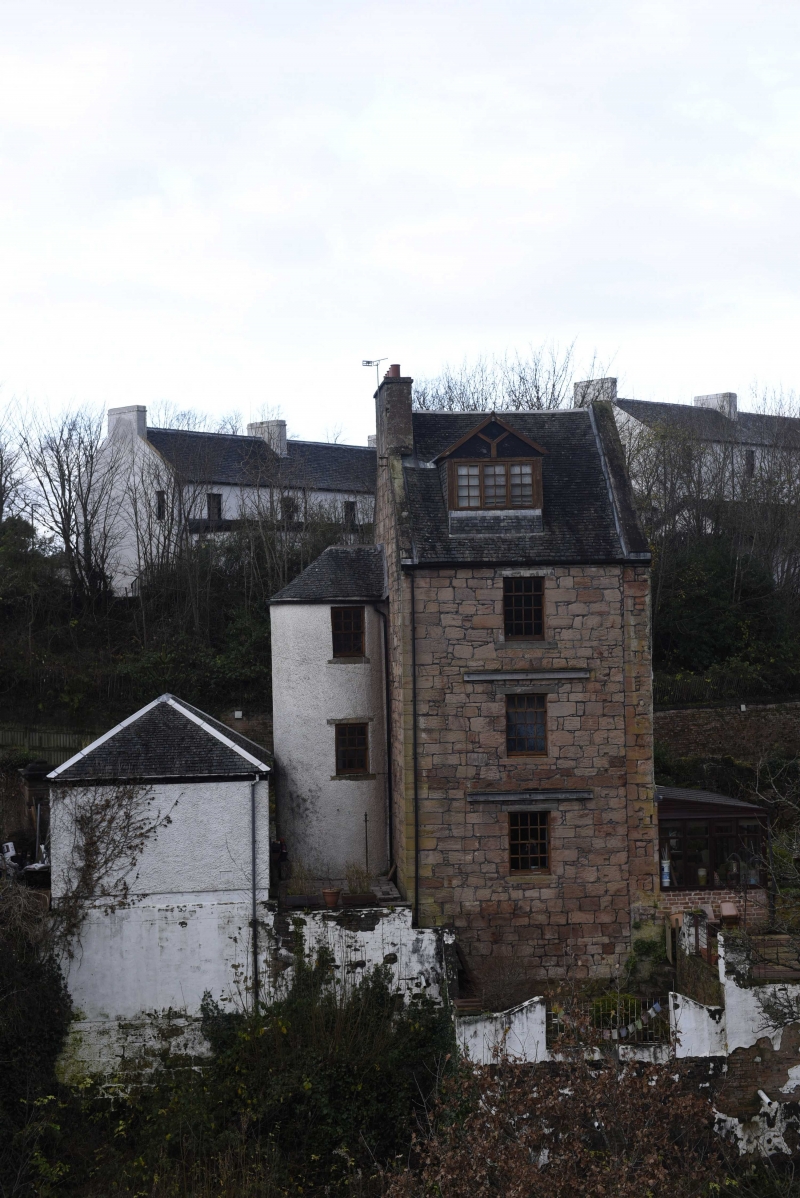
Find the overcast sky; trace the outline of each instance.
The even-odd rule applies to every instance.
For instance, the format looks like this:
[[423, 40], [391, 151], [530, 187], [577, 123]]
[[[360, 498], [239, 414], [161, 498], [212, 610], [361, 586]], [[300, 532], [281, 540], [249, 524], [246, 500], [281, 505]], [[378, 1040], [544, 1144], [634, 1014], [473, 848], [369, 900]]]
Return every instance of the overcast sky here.
[[792, 2], [565, 0], [196, 0], [0, 0], [0, 400], [26, 396], [56, 406], [72, 400], [195, 406], [216, 415], [237, 408], [246, 420], [279, 405], [293, 433], [320, 440], [339, 425], [345, 440], [363, 444], [374, 427], [374, 372], [361, 367], [361, 358], [384, 356], [418, 378], [475, 356], [577, 337], [577, 356], [610, 362], [623, 394], [682, 402], [701, 392], [799, 385], [800, 3]]

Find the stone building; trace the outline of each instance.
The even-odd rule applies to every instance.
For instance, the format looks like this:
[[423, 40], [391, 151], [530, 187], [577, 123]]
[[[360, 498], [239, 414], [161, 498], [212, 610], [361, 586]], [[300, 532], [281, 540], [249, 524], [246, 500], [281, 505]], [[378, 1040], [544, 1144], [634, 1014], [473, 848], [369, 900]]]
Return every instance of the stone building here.
[[[305, 659], [295, 690], [275, 687], [275, 754], [279, 779], [288, 766], [285, 707], [314, 714], [305, 724], [309, 762], [322, 742], [327, 750], [305, 779], [331, 811], [336, 773], [372, 773], [369, 763], [383, 712], [390, 730], [383, 800], [386, 852], [400, 892], [411, 902], [418, 926], [452, 925], [465, 958], [485, 968], [488, 958], [511, 958], [531, 976], [608, 974], [629, 952], [632, 907], [657, 900], [657, 829], [653, 799], [649, 579], [649, 552], [634, 511], [613, 415], [605, 402], [567, 411], [502, 414], [412, 413], [412, 381], [393, 365], [376, 393], [378, 466], [374, 538], [386, 573], [379, 604], [373, 567], [369, 587], [357, 595], [360, 563], [351, 557], [351, 600], [342, 593], [348, 549], [339, 550], [336, 591], [316, 598], [332, 614], [319, 617], [318, 682]], [[384, 611], [388, 686], [370, 690], [375, 708], [356, 713], [341, 690], [325, 710], [313, 705], [337, 634], [333, 612], [348, 607]], [[302, 636], [303, 605], [290, 602], [308, 584], [309, 571], [275, 599], [281, 635], [272, 637], [275, 675], [289, 679]], [[339, 743], [329, 731], [347, 717], [354, 753], [339, 760]], [[303, 751], [295, 737], [290, 754], [296, 776]], [[278, 793], [279, 832], [291, 819]], [[346, 667], [356, 685], [358, 665]], [[344, 852], [359, 853], [355, 838]]]

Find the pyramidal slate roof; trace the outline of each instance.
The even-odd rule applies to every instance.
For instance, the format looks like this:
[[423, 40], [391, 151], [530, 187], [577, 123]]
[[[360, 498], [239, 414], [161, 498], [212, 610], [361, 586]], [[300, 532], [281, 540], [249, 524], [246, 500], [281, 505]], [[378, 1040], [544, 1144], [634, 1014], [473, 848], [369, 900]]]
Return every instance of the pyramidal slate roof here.
[[477, 528], [465, 533], [449, 519], [445, 476], [436, 463], [439, 456], [476, 428], [488, 413], [412, 413], [414, 453], [402, 463], [408, 510], [408, 525], [414, 563], [505, 563], [564, 564], [636, 561], [650, 562], [649, 547], [636, 514], [611, 405], [597, 402], [586, 408], [557, 411], [498, 413], [504, 424], [542, 447], [542, 514], [500, 512], [490, 520], [483, 518]]
[[273, 485], [307, 490], [375, 494], [377, 458], [375, 448], [358, 446], [288, 440], [286, 457], [279, 456], [262, 437], [168, 429], [147, 428], [147, 440], [181, 477], [187, 481], [239, 486]]
[[272, 598], [271, 604], [293, 602], [304, 603], [341, 601], [379, 601], [386, 596], [387, 588], [383, 551], [379, 546], [334, 546], [327, 549], [296, 578]]
[[271, 755], [260, 746], [188, 703], [170, 694], [163, 694], [107, 732], [49, 774], [48, 778], [55, 783], [147, 781], [159, 781], [245, 777], [267, 774], [271, 768]]

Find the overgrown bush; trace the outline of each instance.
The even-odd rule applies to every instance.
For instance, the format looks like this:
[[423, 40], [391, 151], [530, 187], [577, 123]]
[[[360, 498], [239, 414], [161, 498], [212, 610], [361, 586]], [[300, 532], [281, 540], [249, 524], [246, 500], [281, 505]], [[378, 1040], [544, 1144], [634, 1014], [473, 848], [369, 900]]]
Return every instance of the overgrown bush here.
[[84, 1094], [80, 1115], [68, 1115], [76, 1126], [63, 1137], [51, 1160], [68, 1168], [67, 1192], [163, 1195], [221, 1195], [354, 1192], [379, 1191], [383, 1171], [407, 1148], [417, 1112], [431, 1100], [451, 1052], [451, 1027], [446, 1012], [422, 995], [407, 1002], [391, 987], [388, 967], [373, 968], [358, 982], [338, 978], [330, 955], [323, 951], [313, 965], [298, 956], [292, 987], [284, 1000], [263, 1007], [257, 1015], [225, 1013], [207, 997], [203, 1007], [203, 1027], [212, 1051], [204, 1071], [160, 1069], [139, 1092], [113, 1102], [90, 1089]]

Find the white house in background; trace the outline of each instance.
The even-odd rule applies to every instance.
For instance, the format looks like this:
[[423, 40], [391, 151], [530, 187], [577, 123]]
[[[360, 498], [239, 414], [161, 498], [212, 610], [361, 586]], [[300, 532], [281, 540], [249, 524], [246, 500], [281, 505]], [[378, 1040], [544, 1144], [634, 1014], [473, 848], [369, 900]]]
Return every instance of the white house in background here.
[[383, 551], [375, 546], [330, 547], [271, 601], [274, 757], [281, 763], [276, 773], [278, 832], [287, 842], [293, 863], [301, 862], [319, 876], [342, 877], [350, 862], [379, 875], [387, 871], [391, 856], [388, 841], [388, 787], [384, 655], [384, 617], [379, 606], [387, 591]]
[[[197, 1016], [205, 990], [217, 1000], [233, 999], [236, 980], [245, 996], [252, 977], [254, 910], [260, 920], [270, 890], [268, 780], [272, 758], [262, 747], [168, 693], [151, 702], [50, 773], [51, 815], [52, 900], [55, 908], [72, 892], [81, 850], [76, 848], [76, 816], [111, 801], [135, 791], [138, 817], [158, 831], [146, 839], [136, 862], [127, 872], [128, 893], [124, 905], [97, 895], [89, 899], [88, 910], [68, 972], [68, 987], [81, 1017], [80, 1033], [93, 1042], [115, 1038], [121, 1022], [143, 1020], [147, 1013], [170, 1010]], [[268, 946], [255, 943], [261, 965]]]
[[325, 514], [354, 533], [373, 519], [376, 470], [375, 445], [357, 446], [287, 440], [285, 420], [272, 420], [248, 424], [246, 436], [148, 427], [146, 406], [135, 405], [109, 409], [107, 449], [119, 490], [115, 533], [116, 557], [113, 586], [119, 594], [135, 586], [138, 577], [165, 562], [181, 538], [233, 530], [239, 521], [259, 517], [278, 521], [286, 530], [298, 529], [310, 513]]

